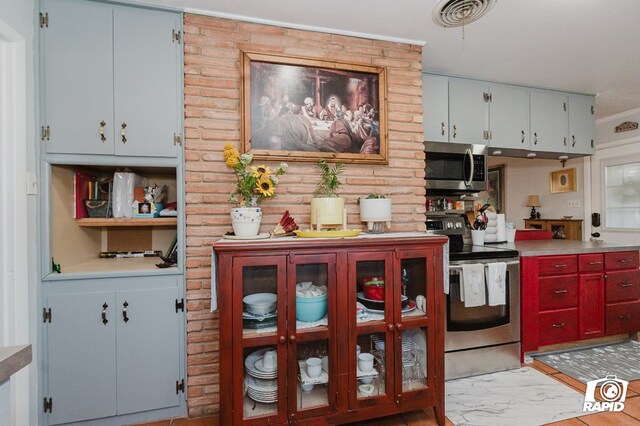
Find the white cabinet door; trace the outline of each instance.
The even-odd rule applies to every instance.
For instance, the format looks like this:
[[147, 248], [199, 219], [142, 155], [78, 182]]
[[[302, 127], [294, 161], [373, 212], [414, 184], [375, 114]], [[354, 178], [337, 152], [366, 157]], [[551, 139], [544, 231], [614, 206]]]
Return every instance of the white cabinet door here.
[[567, 97], [565, 93], [554, 92], [539, 90], [532, 90], [530, 94], [531, 104], [531, 134], [532, 132], [531, 150], [563, 153], [568, 151], [568, 124]]
[[121, 291], [117, 293], [117, 379], [117, 410], [119, 415], [180, 405], [179, 396], [176, 390], [176, 381], [180, 381], [180, 353], [181, 347], [179, 330], [180, 316], [176, 313], [175, 302], [178, 297], [177, 278], [167, 278], [174, 281], [172, 288]]
[[529, 129], [530, 111], [529, 89], [523, 87], [492, 83], [490, 87], [491, 95], [491, 100], [489, 108], [491, 138], [490, 145], [493, 148], [526, 149], [530, 149], [530, 133]]
[[[46, 363], [48, 374], [48, 394], [44, 396], [52, 398], [52, 412], [46, 415], [49, 425], [74, 422], [116, 415], [116, 343], [115, 292], [97, 292], [95, 293], [75, 293], [50, 295], [47, 299], [47, 305], [51, 310], [51, 324], [46, 324], [47, 332]], [[92, 282], [86, 281], [86, 287], [91, 286]]]
[[449, 138], [448, 130], [449, 126], [449, 103], [448, 98], [449, 94], [448, 83], [449, 77], [427, 74], [423, 74], [422, 78], [423, 88], [423, 107], [424, 141], [431, 141], [448, 142]]
[[593, 154], [594, 150], [595, 128], [595, 118], [594, 114], [595, 102], [595, 97], [591, 95], [583, 95], [571, 94], [569, 97], [569, 152], [581, 154]]
[[[113, 154], [113, 68], [112, 9], [111, 5], [94, 2], [71, 0], [45, 0], [42, 11], [48, 14], [49, 26], [41, 29], [45, 82], [45, 110], [42, 124], [50, 128], [50, 138], [43, 142], [47, 153]], [[104, 132], [104, 139], [100, 137], [102, 128]]]
[[488, 113], [489, 109], [488, 104], [485, 100], [485, 94], [488, 94], [488, 83], [479, 81], [454, 78], [449, 79], [449, 104], [450, 142], [481, 144], [486, 144], [485, 135], [485, 131], [488, 131]]
[[172, 32], [179, 29], [179, 15], [175, 13], [125, 7], [114, 7], [114, 58], [116, 155], [171, 157], [177, 156], [179, 147], [174, 142], [174, 134], [181, 134], [179, 128], [181, 103], [179, 85], [180, 66], [179, 61], [179, 50], [182, 46], [172, 40]]

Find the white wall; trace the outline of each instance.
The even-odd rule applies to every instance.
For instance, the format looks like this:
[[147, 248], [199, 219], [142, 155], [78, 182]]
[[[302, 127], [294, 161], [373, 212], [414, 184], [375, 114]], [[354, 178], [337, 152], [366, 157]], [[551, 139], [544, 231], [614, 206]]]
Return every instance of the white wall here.
[[[37, 325], [35, 317], [37, 303], [36, 288], [37, 268], [36, 255], [36, 201], [34, 196], [26, 197], [26, 171], [35, 171], [37, 162], [35, 140], [36, 117], [35, 38], [35, 0], [0, 0], [0, 92], [0, 177], [3, 191], [0, 215], [0, 229], [3, 244], [0, 250], [2, 274], [0, 282], [0, 345], [11, 345], [29, 343], [35, 346], [33, 354], [37, 354]], [[19, 426], [37, 424], [37, 370], [35, 362], [29, 367], [16, 374], [11, 382], [11, 399], [12, 412], [9, 424]]]
[[[489, 161], [489, 167], [503, 164], [505, 168], [504, 184], [505, 202], [505, 212], [507, 222], [513, 222], [516, 228], [524, 228], [524, 219], [529, 219], [531, 208], [526, 206], [527, 195], [539, 195], [541, 204], [536, 210], [540, 212], [543, 219], [560, 219], [564, 216], [572, 216], [576, 219], [583, 218], [584, 187], [583, 182], [583, 159], [573, 159], [566, 162], [565, 168], [576, 168], [577, 191], [551, 194], [550, 189], [550, 173], [563, 169], [561, 162], [556, 160], [512, 158], [490, 156]], [[571, 208], [566, 205], [569, 200], [576, 200], [580, 203], [578, 208]]]

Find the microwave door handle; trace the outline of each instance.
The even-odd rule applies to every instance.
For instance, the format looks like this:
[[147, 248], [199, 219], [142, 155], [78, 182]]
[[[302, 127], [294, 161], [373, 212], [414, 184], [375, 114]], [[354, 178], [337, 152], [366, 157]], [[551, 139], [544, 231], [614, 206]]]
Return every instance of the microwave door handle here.
[[465, 184], [467, 188], [471, 186], [474, 174], [474, 161], [472, 152], [470, 149], [466, 149], [465, 153], [469, 160], [470, 164], [470, 173], [468, 177], [468, 181], [466, 178], [465, 180]]

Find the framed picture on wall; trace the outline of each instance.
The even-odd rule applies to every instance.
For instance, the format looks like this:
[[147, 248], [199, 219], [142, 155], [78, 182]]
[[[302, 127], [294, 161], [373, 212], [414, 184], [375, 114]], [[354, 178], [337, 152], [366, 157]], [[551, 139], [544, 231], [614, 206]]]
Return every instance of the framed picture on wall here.
[[320, 158], [347, 163], [387, 164], [387, 149], [386, 72], [384, 67], [378, 67], [343, 63], [331, 61], [242, 52], [241, 145], [244, 152], [253, 154], [256, 159], [314, 161]]
[[488, 167], [487, 190], [480, 192], [478, 199], [483, 204], [487, 203], [494, 207], [497, 213], [505, 213], [504, 190], [504, 172], [505, 166], [503, 165]]
[[553, 193], [569, 192], [573, 192], [577, 190], [576, 179], [576, 171], [575, 167], [570, 169], [566, 169], [555, 171], [550, 173], [550, 192]]

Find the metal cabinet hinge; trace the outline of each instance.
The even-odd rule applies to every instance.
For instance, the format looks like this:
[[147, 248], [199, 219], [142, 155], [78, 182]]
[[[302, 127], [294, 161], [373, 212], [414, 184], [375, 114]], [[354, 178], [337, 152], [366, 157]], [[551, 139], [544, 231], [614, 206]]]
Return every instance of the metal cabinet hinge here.
[[563, 109], [566, 113], [567, 109], [567, 103], [565, 102], [563, 102]]
[[41, 139], [43, 142], [46, 138], [46, 140], [50, 140], [50, 127], [48, 126], [42, 126], [41, 129]]
[[591, 115], [594, 115], [594, 107], [592, 104], [590, 108]]
[[591, 144], [591, 148], [594, 148], [594, 140], [592, 139], [590, 140]]
[[182, 298], [179, 302], [177, 298], [175, 301], [175, 311], [177, 314], [180, 309], [183, 313], [184, 311], [184, 306], [185, 308], [184, 302], [184, 298]]
[[175, 29], [173, 30], [172, 31], [172, 42], [177, 42], [179, 45], [181, 42], [181, 31], [176, 31]]
[[49, 21], [48, 13], [40, 13], [39, 15], [40, 27], [43, 28], [48, 27]]
[[184, 379], [183, 379], [179, 381], [177, 379], [176, 384], [176, 394], [179, 394], [180, 391], [185, 392], [185, 386]]
[[52, 312], [51, 308], [43, 308], [43, 322], [46, 323], [51, 323], [52, 317]]
[[52, 413], [52, 398], [50, 397], [48, 398], [44, 397], [43, 405], [44, 413], [48, 413], [46, 412]]
[[484, 130], [483, 133], [483, 139], [486, 140], [491, 140], [492, 135], [491, 131]]
[[490, 94], [486, 92], [483, 92], [483, 98], [484, 102], [490, 102]]
[[564, 136], [563, 141], [564, 146], [567, 146], [567, 137], [565, 137]]
[[182, 136], [179, 134], [174, 133], [173, 139], [174, 145], [182, 145]]

